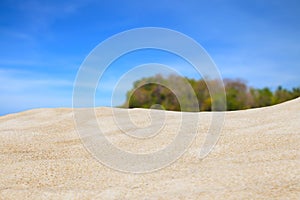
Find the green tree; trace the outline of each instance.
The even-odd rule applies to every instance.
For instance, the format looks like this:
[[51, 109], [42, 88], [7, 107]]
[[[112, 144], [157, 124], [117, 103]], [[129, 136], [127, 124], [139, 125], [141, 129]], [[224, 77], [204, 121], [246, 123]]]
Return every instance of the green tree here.
[[227, 104], [227, 109], [230, 110], [237, 110], [242, 109], [249, 108], [248, 99], [248, 88], [246, 84], [240, 80], [234, 80], [236, 81], [229, 80], [225, 80], [225, 85]]
[[276, 104], [281, 103], [285, 101], [290, 100], [294, 97], [293, 96], [292, 92], [288, 91], [288, 90], [283, 88], [280, 86], [276, 89], [273, 99], [273, 104]]
[[[214, 110], [222, 110], [222, 95], [216, 94], [211, 98], [208, 87], [216, 88], [220, 86], [218, 81], [214, 80], [196, 80], [173, 75], [166, 77], [159, 75], [143, 78], [135, 82], [134, 81], [133, 89], [127, 92], [127, 98], [124, 107], [134, 108], [136, 107], [145, 108], [149, 108], [156, 104], [159, 104], [168, 110], [180, 111], [208, 111], [212, 110], [212, 105], [214, 106]], [[267, 87], [261, 89], [249, 88], [246, 83], [240, 80], [225, 79], [224, 81], [226, 93], [227, 109], [230, 110], [236, 110], [266, 106], [267, 106], [283, 102], [300, 96], [300, 87], [289, 90], [285, 89], [280, 86], [273, 92]], [[196, 94], [196, 102], [194, 99]]]

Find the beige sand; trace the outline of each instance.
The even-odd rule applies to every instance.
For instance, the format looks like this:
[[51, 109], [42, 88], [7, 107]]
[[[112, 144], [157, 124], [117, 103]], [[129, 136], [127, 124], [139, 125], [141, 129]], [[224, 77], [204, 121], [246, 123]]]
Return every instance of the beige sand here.
[[[203, 120], [199, 128], [199, 134], [192, 145], [184, 155], [172, 165], [152, 173], [140, 174], [121, 173], [104, 166], [94, 159], [83, 146], [75, 130], [71, 109], [38, 109], [0, 117], [0, 199], [300, 199], [300, 98], [288, 102], [270, 107], [242, 111], [226, 112], [226, 119], [220, 139], [211, 154], [203, 160], [198, 159], [198, 152], [210, 123], [211, 113], [199, 113]], [[97, 113], [99, 121], [110, 141], [116, 145], [127, 150], [150, 152], [167, 145], [172, 139], [178, 125], [178, 115], [173, 112], [169, 112], [166, 120], [167, 128], [151, 142], [144, 141], [138, 142], [124, 139], [124, 134], [113, 127], [113, 121], [110, 108], [98, 108]], [[143, 126], [149, 123], [148, 111], [141, 109], [132, 109], [132, 117], [139, 126]]]

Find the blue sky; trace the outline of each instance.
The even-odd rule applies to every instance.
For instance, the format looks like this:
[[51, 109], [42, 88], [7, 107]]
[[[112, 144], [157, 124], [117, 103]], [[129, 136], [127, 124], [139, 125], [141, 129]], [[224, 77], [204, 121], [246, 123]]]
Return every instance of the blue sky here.
[[[274, 0], [270, 1], [250, 0], [214, 0], [210, 1], [194, 0], [181, 1], [177, 0], [144, 1], [133, 0], [129, 1], [99, 1], [85, 0], [63, 1], [44, 1], [32, 0], [24, 1], [2, 0], [0, 4], [0, 90], [1, 94], [0, 103], [0, 115], [41, 107], [71, 107], [73, 84], [78, 69], [85, 58], [94, 47], [104, 40], [113, 35], [129, 29], [143, 27], [162, 27], [179, 31], [193, 38], [205, 48], [215, 62], [224, 78], [242, 78], [250, 85], [256, 87], [269, 87], [273, 89], [280, 85], [288, 88], [300, 86], [300, 0]], [[149, 52], [145, 51], [121, 60], [110, 67], [99, 86], [96, 96], [96, 102], [98, 106], [109, 106], [113, 87], [122, 74], [137, 64], [152, 62], [167, 64], [175, 68], [185, 76], [198, 78], [190, 66], [185, 66], [183, 62], [176, 58], [160, 52]], [[119, 94], [119, 102], [125, 101], [125, 91], [123, 96]]]

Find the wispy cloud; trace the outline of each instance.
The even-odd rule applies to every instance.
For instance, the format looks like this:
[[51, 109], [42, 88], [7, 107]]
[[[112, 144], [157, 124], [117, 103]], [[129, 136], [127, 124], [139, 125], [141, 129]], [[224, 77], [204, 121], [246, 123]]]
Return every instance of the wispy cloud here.
[[35, 73], [30, 71], [18, 70], [8, 70], [0, 69], [0, 83], [1, 81], [0, 90], [1, 95], [0, 104], [0, 115], [6, 113], [6, 110], [12, 110], [18, 111], [30, 108], [36, 108], [42, 106], [46, 107], [61, 106], [71, 106], [72, 89], [73, 85], [73, 81], [69, 80], [59, 79], [55, 79], [44, 74]]
[[15, 91], [23, 91], [27, 89], [45, 88], [58, 87], [72, 87], [73, 85], [73, 81], [69, 80], [59, 79], [53, 79], [53, 77], [49, 77], [47, 74], [43, 74], [30, 71], [23, 70], [9, 69], [0, 69], [0, 81], [6, 84], [1, 84], [0, 86], [0, 90]]
[[7, 37], [11, 37], [19, 40], [34, 41], [34, 38], [29, 34], [22, 31], [15, 31], [10, 29], [6, 29], [2, 28], [1, 30], [0, 28], [0, 34], [5, 35]]

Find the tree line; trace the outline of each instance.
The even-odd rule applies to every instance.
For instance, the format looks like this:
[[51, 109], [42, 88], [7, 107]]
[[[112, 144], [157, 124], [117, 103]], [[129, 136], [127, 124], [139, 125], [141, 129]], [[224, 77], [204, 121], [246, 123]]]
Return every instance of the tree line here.
[[[166, 77], [158, 74], [154, 76], [141, 79], [133, 83], [133, 89], [127, 92], [127, 99], [123, 106], [123, 107], [134, 108], [162, 108], [167, 110], [180, 111], [211, 111], [212, 103], [212, 99], [207, 85], [212, 84], [213, 86], [215, 80], [209, 80], [209, 82], [202, 79], [198, 80], [174, 75], [170, 75]], [[226, 102], [227, 110], [237, 110], [261, 107], [273, 105], [296, 98], [300, 96], [300, 87], [293, 88], [289, 90], [279, 86], [273, 91], [267, 87], [263, 88], [257, 88], [249, 87], [244, 81], [237, 79], [223, 79], [226, 95]], [[195, 97], [197, 102], [192, 102]]]

